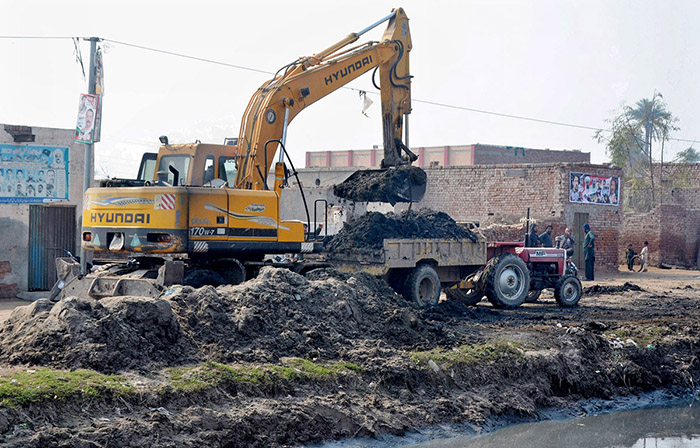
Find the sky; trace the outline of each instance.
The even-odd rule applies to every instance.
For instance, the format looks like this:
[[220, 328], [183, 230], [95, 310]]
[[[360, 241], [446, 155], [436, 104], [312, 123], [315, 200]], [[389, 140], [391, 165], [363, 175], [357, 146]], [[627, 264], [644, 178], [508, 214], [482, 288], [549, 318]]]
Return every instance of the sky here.
[[[414, 49], [410, 52], [413, 99], [409, 141], [410, 147], [483, 144], [590, 151], [593, 163], [607, 163], [605, 144], [594, 139], [594, 129], [608, 129], [608, 121], [624, 107], [660, 91], [679, 128], [671, 137], [690, 141], [670, 141], [666, 146], [666, 160], [700, 140], [700, 1], [623, 0], [460, 1], [310, 0], [249, 2], [229, 1], [64, 1], [4, 0], [0, 23], [0, 35], [25, 38], [0, 38], [0, 123], [55, 128], [75, 128], [79, 94], [89, 91], [71, 39], [59, 37], [101, 37], [104, 50], [105, 89], [101, 142], [95, 145], [96, 172], [112, 177], [135, 177], [142, 152], [158, 150], [158, 136], [167, 135], [171, 143], [201, 142], [218, 143], [238, 135], [241, 117], [252, 95], [278, 68], [302, 56], [309, 56], [388, 15], [394, 7], [403, 7], [409, 19]], [[368, 74], [304, 110], [290, 124], [286, 145], [296, 166], [303, 167], [306, 151], [366, 149], [382, 142], [379, 98]], [[132, 45], [176, 53], [242, 67], [238, 68], [137, 48]], [[563, 126], [476, 112], [485, 111], [585, 127]], [[365, 90], [374, 103], [364, 116], [358, 90]], [[380, 39], [385, 24], [361, 37], [360, 42]], [[88, 62], [89, 42], [79, 42], [83, 61]]]

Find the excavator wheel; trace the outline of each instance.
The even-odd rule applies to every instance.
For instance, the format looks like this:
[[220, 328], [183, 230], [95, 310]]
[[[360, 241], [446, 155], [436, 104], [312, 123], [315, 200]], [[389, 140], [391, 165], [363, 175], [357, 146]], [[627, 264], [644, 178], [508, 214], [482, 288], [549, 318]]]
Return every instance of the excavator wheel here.
[[218, 286], [226, 283], [223, 277], [215, 271], [207, 269], [193, 269], [185, 274], [183, 281], [184, 285], [191, 286], [195, 288], [199, 288], [206, 285]]
[[228, 259], [222, 260], [215, 265], [209, 267], [222, 277], [223, 280], [223, 284], [236, 285], [246, 281], [247, 273], [245, 266], [237, 259], [230, 258]]

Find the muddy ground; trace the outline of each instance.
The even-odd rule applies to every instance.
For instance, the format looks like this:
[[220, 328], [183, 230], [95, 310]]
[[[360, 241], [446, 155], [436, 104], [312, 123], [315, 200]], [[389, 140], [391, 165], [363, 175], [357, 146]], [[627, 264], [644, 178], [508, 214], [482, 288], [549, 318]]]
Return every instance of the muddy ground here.
[[[177, 447], [297, 446], [345, 438], [396, 434], [440, 424], [491, 425], [495, 418], [539, 418], [543, 409], [590, 410], [590, 399], [617, 400], [655, 390], [694, 389], [700, 378], [700, 271], [652, 270], [646, 274], [622, 272], [601, 281], [584, 283], [588, 293], [574, 309], [560, 309], [548, 292], [537, 302], [510, 311], [496, 310], [485, 301], [472, 308], [447, 300], [430, 310], [416, 309], [381, 282], [364, 274], [348, 275], [329, 270], [313, 271], [307, 277], [268, 267], [259, 277], [241, 285], [203, 288], [175, 287], [157, 299], [115, 298], [104, 300], [67, 299], [55, 305], [43, 300], [17, 309], [0, 328], [0, 379], [18, 370], [31, 372], [43, 366], [70, 370], [80, 368], [121, 375], [135, 391], [123, 396], [84, 396], [0, 407], [0, 431], [4, 447], [113, 447], [132, 446]], [[203, 365], [210, 360], [232, 367], [289, 366], [289, 356], [320, 364], [341, 361], [352, 367], [336, 374], [276, 376], [271, 374], [248, 382], [232, 377], [195, 391], [172, 387], [172, 369]]]

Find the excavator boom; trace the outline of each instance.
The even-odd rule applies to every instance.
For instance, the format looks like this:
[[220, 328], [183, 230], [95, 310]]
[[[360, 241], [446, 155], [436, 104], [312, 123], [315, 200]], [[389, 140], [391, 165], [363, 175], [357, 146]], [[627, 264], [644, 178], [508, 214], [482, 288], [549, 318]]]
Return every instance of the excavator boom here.
[[[251, 99], [243, 117], [236, 153], [238, 167], [235, 188], [256, 190], [268, 189], [267, 177], [288, 125], [302, 110], [371, 70], [377, 68], [379, 72], [382, 113], [384, 152], [383, 167], [397, 167], [410, 164], [416, 157], [403, 143], [404, 118], [411, 112], [411, 76], [409, 72], [409, 53], [412, 48], [408, 19], [402, 8], [392, 10], [390, 15], [357, 33], [352, 33], [337, 43], [309, 57], [302, 58], [283, 68], [282, 73], [261, 86]], [[357, 41], [361, 35], [384, 22], [389, 22], [380, 42], [370, 42], [350, 48], [346, 48]]]

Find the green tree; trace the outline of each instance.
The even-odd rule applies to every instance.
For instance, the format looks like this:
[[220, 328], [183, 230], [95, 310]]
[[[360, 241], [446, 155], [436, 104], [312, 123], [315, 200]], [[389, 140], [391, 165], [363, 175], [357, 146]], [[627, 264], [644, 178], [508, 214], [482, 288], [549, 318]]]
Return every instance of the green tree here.
[[606, 153], [611, 157], [611, 162], [623, 168], [626, 182], [634, 189], [651, 187], [651, 204], [656, 205], [656, 186], [653, 167], [654, 163], [654, 143], [660, 143], [660, 158], [661, 164], [660, 177], [663, 178], [663, 160], [665, 144], [668, 140], [671, 132], [679, 129], [674, 125], [678, 120], [667, 108], [660, 93], [655, 92], [651, 99], [642, 99], [636, 102], [634, 107], [624, 106], [621, 113], [608, 121], [611, 125], [612, 134], [609, 138], [606, 132], [598, 131], [595, 136], [599, 142], [606, 142]]
[[694, 149], [691, 145], [691, 147], [679, 152], [674, 159], [674, 162], [679, 163], [696, 163], [700, 162], [700, 152]]

